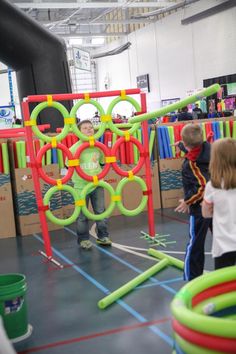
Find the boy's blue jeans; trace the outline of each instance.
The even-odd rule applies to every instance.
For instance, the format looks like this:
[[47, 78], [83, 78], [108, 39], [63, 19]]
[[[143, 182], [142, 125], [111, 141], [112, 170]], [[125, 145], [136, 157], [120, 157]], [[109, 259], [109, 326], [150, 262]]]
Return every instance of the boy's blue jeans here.
[[[99, 214], [103, 213], [105, 209], [104, 204], [104, 189], [101, 187], [97, 187], [90, 193], [86, 196], [86, 203], [88, 207], [89, 201], [90, 201], [94, 212], [95, 214]], [[77, 220], [77, 230], [78, 240], [79, 244], [82, 240], [88, 240], [90, 236], [89, 233], [89, 221], [87, 217], [81, 212]], [[96, 221], [97, 231], [97, 236], [99, 239], [103, 239], [104, 237], [108, 237], [107, 219], [106, 218], [102, 220]]]

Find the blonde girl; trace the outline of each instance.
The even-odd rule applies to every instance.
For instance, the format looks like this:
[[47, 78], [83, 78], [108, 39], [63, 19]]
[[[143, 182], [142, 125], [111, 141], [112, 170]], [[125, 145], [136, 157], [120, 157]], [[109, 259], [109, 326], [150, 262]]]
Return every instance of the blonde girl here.
[[209, 182], [206, 185], [202, 209], [203, 216], [207, 218], [213, 216], [213, 239], [212, 252], [215, 263], [215, 269], [222, 268], [228, 266], [236, 265], [236, 140], [232, 138], [226, 138], [215, 141], [212, 145], [210, 163], [209, 168], [211, 177]]

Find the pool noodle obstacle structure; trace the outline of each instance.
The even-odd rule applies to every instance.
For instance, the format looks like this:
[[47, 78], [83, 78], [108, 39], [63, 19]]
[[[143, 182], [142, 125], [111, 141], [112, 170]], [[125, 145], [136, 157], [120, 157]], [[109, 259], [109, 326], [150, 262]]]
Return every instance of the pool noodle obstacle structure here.
[[182, 288], [176, 295], [171, 304], [171, 309], [173, 317], [173, 325], [175, 345], [175, 349], [174, 353], [179, 354], [223, 354], [227, 353], [236, 354], [236, 326], [235, 322], [236, 314], [236, 266], [231, 267], [223, 268], [210, 273], [205, 274], [191, 281]]
[[[147, 122], [142, 123], [142, 143], [136, 138], [132, 136], [140, 126], [140, 123], [129, 125], [129, 129], [122, 130], [112, 122], [112, 111], [115, 105], [122, 101], [128, 101], [133, 105], [137, 112], [137, 114], [146, 112], [146, 94], [137, 89], [77, 94], [63, 94], [28, 96], [23, 100], [22, 105], [29, 157], [29, 167], [31, 167], [44, 244], [45, 252], [39, 252], [49, 260], [60, 266], [62, 266], [53, 258], [51, 245], [46, 218], [54, 222], [63, 226], [68, 225], [75, 221], [81, 211], [89, 218], [93, 220], [99, 220], [109, 216], [116, 205], [125, 215], [130, 216], [136, 215], [142, 211], [148, 203], [149, 237], [155, 237], [154, 214], [153, 210], [152, 191], [151, 172], [149, 154], [148, 126]], [[83, 104], [91, 104], [95, 106], [100, 115], [101, 122], [96, 133], [92, 137], [88, 137], [82, 134], [79, 130], [76, 123], [76, 112]], [[41, 111], [48, 107], [52, 107], [58, 110], [62, 114], [64, 121], [64, 126], [57, 136], [48, 136], [42, 133], [37, 124], [37, 118]], [[60, 179], [54, 180], [43, 171], [43, 159], [46, 154], [53, 149], [58, 149], [67, 158], [68, 164], [68, 170], [65, 176]], [[100, 174], [96, 176], [89, 176], [80, 168], [80, 156], [83, 151], [90, 147], [95, 147], [99, 149], [103, 152], [105, 159], [105, 166]], [[66, 219], [59, 219], [54, 216], [50, 210], [50, 199], [54, 193], [59, 190], [63, 190], [72, 195], [75, 207], [74, 211], [70, 217]], [[87, 209], [86, 202], [86, 194], [95, 186], [101, 186], [109, 191], [111, 197], [111, 201], [109, 206], [102, 214], [98, 215], [93, 214]], [[139, 159], [136, 166], [131, 171], [124, 171], [118, 166], [116, 157], [118, 148], [125, 142], [128, 142], [136, 147], [139, 154]], [[125, 185], [130, 181], [135, 181], [139, 184], [142, 191], [142, 199], [140, 204], [136, 209], [132, 210], [126, 209], [122, 202], [121, 192]], [[73, 174], [74, 170], [84, 179], [89, 182], [79, 196], [71, 186], [64, 184], [69, 181]], [[61, 141], [72, 131], [82, 142], [73, 157], [70, 151]], [[107, 183], [102, 180], [108, 172], [111, 166], [120, 175], [124, 177], [118, 184], [116, 191]], [[109, 129], [116, 134], [118, 138], [110, 150], [103, 144], [97, 140], [102, 136], [106, 129]], [[108, 97], [117, 96], [109, 105], [107, 112], [101, 106], [94, 98]], [[33, 139], [33, 134], [46, 143], [41, 147], [36, 155], [34, 154]], [[40, 177], [52, 186], [42, 198], [39, 181]], [[69, 113], [65, 107], [59, 101], [67, 101], [75, 99], [80, 100], [74, 105]], [[139, 177], [134, 175], [141, 169], [143, 165], [145, 166], [146, 178], [146, 183]], [[30, 115], [29, 104], [36, 102], [38, 103]], [[136, 95], [140, 95], [140, 104], [128, 95]]]
[[[213, 94], [220, 89], [219, 85], [215, 84], [194, 95], [154, 112], [146, 113], [146, 95], [138, 89], [78, 94], [62, 94], [29, 96], [23, 100], [22, 106], [31, 167], [35, 190], [45, 249], [40, 253], [49, 260], [62, 267], [52, 256], [52, 249], [46, 220], [46, 216], [52, 221], [61, 225], [68, 225], [76, 220], [81, 210], [89, 219], [97, 220], [110, 216], [116, 204], [124, 215], [131, 216], [136, 215], [144, 209], [146, 203], [148, 203], [149, 236], [155, 238], [154, 214], [153, 209], [149, 152], [148, 129], [147, 120], [167, 113], [175, 109], [181, 108], [202, 98]], [[47, 176], [42, 169], [42, 160], [45, 153], [56, 148], [60, 149], [66, 156], [68, 160], [68, 172], [62, 179], [54, 180]], [[80, 132], [76, 123], [76, 111], [84, 104], [93, 104], [99, 112], [101, 121], [98, 131], [91, 137], [87, 137]], [[44, 134], [38, 129], [37, 122], [38, 114], [47, 107], [53, 107], [61, 112], [64, 119], [64, 127], [60, 133], [54, 137], [50, 137]], [[79, 158], [84, 149], [94, 146], [101, 149], [105, 156], [105, 169], [97, 176], [90, 176], [84, 173], [79, 164]], [[50, 197], [58, 190], [65, 190], [73, 195], [75, 206], [73, 214], [67, 219], [58, 219], [50, 212]], [[87, 208], [85, 199], [87, 194], [94, 185], [104, 187], [111, 193], [111, 203], [105, 212], [99, 215], [91, 214]], [[117, 103], [125, 100], [130, 102], [137, 111], [137, 116], [128, 121], [134, 125], [129, 129], [124, 131], [115, 126], [112, 120], [112, 110]], [[139, 151], [139, 160], [137, 166], [129, 171], [122, 170], [116, 163], [117, 148], [124, 142], [132, 142]], [[125, 208], [121, 200], [121, 190], [130, 179], [139, 182], [143, 194], [142, 201], [137, 209], [130, 211]], [[160, 264], [153, 267], [144, 276], [137, 279], [123, 289], [117, 292], [110, 304], [118, 299], [117, 295], [122, 296], [126, 293], [158, 271], [171, 264], [176, 266], [170, 256], [155, 254], [161, 259]], [[71, 130], [83, 142], [76, 152], [74, 157], [61, 142]], [[65, 185], [72, 176], [74, 169], [83, 178], [89, 182], [83, 190], [80, 197], [72, 187]], [[119, 138], [110, 151], [100, 143], [96, 141], [104, 132], [106, 128], [116, 133]], [[117, 173], [124, 177], [119, 183], [115, 192], [109, 184], [101, 180], [109, 170], [111, 165]], [[98, 102], [92, 98], [119, 96], [110, 103], [106, 114]], [[33, 144], [33, 133], [47, 144], [43, 146], [35, 158]], [[48, 190], [43, 199], [40, 189], [39, 176], [48, 183], [54, 186]], [[69, 113], [65, 107], [57, 101], [69, 100], [80, 99]], [[142, 121], [143, 137], [143, 146], [138, 139], [131, 137], [140, 126]], [[135, 175], [145, 163], [146, 171], [146, 185], [141, 178]], [[128, 95], [140, 94], [141, 107], [132, 97]], [[33, 102], [40, 102], [34, 109], [30, 116], [29, 105]], [[108, 307], [101, 302], [99, 308]]]

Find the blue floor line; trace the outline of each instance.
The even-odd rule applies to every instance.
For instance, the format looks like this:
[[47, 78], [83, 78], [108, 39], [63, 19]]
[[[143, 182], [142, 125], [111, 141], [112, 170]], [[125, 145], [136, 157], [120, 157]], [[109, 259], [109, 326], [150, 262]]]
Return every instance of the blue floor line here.
[[[72, 268], [93, 284], [106, 295], [110, 294], [111, 293], [108, 289], [98, 282], [92, 277], [71, 261], [59, 251], [52, 247], [53, 252], [66, 263], [72, 266]], [[148, 320], [128, 305], [122, 300], [118, 300], [117, 303], [134, 317], [140, 322], [143, 323], [148, 322]], [[154, 333], [156, 334], [172, 347], [173, 347], [173, 339], [154, 326], [149, 326], [148, 328]], [[42, 239], [39, 235], [35, 234], [33, 234], [34, 237], [43, 244], [44, 244], [43, 240]]]
[[[108, 251], [100, 246], [95, 245], [93, 246], [103, 253], [111, 257], [116, 260], [122, 264], [126, 265], [129, 268], [140, 274], [144, 272], [138, 268], [137, 268], [126, 261]], [[156, 279], [152, 277], [150, 277], [149, 280], [154, 283], [158, 283], [161, 287], [165, 289], [169, 292], [174, 295], [178, 292], [166, 285], [159, 284], [160, 282]], [[77, 236], [76, 232], [72, 230], [69, 228], [65, 227], [66, 230], [72, 234], [76, 236]]]
[[169, 279], [171, 280], [160, 281], [156, 283], [143, 285], [137, 286], [136, 289], [140, 289], [150, 287], [162, 285], [168, 283], [173, 283], [181, 281], [183, 281], [183, 278], [181, 277], [177, 277], [179, 278]]

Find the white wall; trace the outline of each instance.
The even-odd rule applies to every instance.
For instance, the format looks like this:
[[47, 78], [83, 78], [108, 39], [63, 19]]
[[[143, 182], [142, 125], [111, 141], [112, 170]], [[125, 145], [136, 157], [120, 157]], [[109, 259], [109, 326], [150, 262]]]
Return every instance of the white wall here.
[[[108, 90], [112, 90], [130, 88], [131, 71], [129, 67], [129, 63], [131, 62], [129, 58], [129, 53], [128, 49], [122, 53], [118, 55], [103, 57], [96, 61], [97, 65], [98, 85], [98, 91], [106, 91], [105, 84], [109, 85], [108, 86]], [[122, 44], [122, 40], [120, 40], [107, 46], [105, 50], [111, 50], [118, 47]], [[110, 102], [111, 102], [111, 98], [104, 98], [100, 100], [102, 107], [106, 110]], [[121, 108], [118, 113], [125, 115], [125, 109]], [[119, 103], [117, 106], [118, 107], [122, 106]], [[116, 108], [113, 113], [116, 113]]]
[[[148, 111], [159, 108], [161, 99], [180, 98], [186, 97], [188, 91], [203, 88], [203, 79], [236, 73], [236, 7], [221, 12], [188, 25], [181, 25], [181, 20], [204, 10], [220, 4], [225, 1], [215, 0], [201, 0], [180, 10], [138, 31], [131, 33], [124, 41], [130, 41], [132, 44], [130, 48], [121, 54], [107, 57], [97, 60], [98, 74], [98, 87], [99, 91], [104, 91], [104, 78], [107, 74], [111, 80], [110, 89], [136, 88], [136, 76], [149, 73], [151, 92], [147, 94]], [[121, 42], [117, 42], [113, 47], [118, 47]]]

